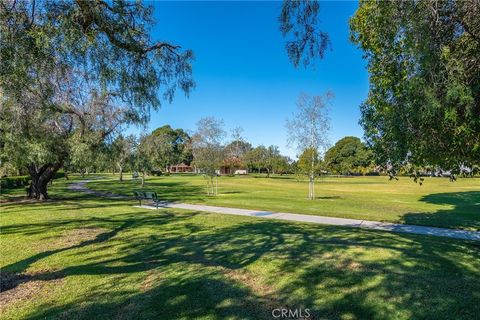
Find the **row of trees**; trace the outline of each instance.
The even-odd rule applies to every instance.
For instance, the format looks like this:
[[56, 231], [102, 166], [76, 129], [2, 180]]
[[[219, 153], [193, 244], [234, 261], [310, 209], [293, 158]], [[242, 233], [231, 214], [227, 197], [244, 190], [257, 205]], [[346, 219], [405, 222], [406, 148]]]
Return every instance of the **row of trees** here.
[[[144, 134], [137, 137], [133, 135], [126, 136], [118, 135], [112, 141], [106, 142], [94, 150], [87, 148], [78, 148], [64, 168], [66, 172], [73, 171], [83, 174], [90, 171], [118, 173], [122, 182], [124, 171], [138, 171], [142, 173], [155, 174], [169, 171], [169, 166], [181, 163], [194, 166], [200, 171], [213, 177], [221, 167], [228, 168], [227, 172], [232, 173], [237, 169], [246, 169], [250, 172], [265, 173], [267, 177], [275, 173], [283, 174], [292, 173], [308, 174], [311, 167], [312, 151], [308, 147], [299, 155], [299, 159], [295, 161], [284, 155], [279, 151], [279, 147], [274, 145], [266, 146], [261, 145], [254, 147], [243, 137], [241, 128], [235, 128], [228, 139], [222, 121], [214, 118], [203, 118], [197, 124], [197, 129], [192, 135], [181, 129], [174, 129], [167, 125], [159, 128], [148, 134]], [[345, 137], [326, 151], [324, 158], [317, 152], [312, 156], [315, 162], [313, 172], [315, 176], [325, 172], [336, 174], [363, 174], [373, 166], [372, 152], [357, 137]]]

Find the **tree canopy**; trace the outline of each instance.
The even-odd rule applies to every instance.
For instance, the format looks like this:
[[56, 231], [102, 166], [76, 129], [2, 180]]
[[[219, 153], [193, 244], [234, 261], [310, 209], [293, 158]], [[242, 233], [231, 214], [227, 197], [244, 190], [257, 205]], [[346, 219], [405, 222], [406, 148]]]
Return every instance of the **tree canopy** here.
[[348, 136], [350, 137], [345, 137], [336, 142], [334, 146], [329, 149], [326, 153], [324, 159], [326, 167], [333, 172], [339, 174], [353, 174], [362, 173], [366, 168], [372, 164], [372, 152], [363, 144], [359, 138]]
[[84, 150], [100, 145], [104, 139], [124, 125], [133, 124], [144, 124], [148, 121], [151, 109], [160, 108], [162, 96], [166, 101], [171, 101], [177, 88], [188, 94], [194, 86], [191, 76], [193, 54], [190, 50], [183, 51], [179, 45], [166, 42], [155, 42], [150, 38], [149, 29], [152, 24], [151, 9], [139, 2], [120, 1], [59, 1], [55, 0], [33, 1], [0, 1], [0, 79], [1, 159], [28, 168], [32, 179], [30, 196], [41, 199], [47, 197], [46, 184], [57, 170], [75, 153], [72, 149], [84, 144]]
[[351, 20], [351, 39], [364, 50], [370, 76], [370, 89], [368, 97], [361, 107], [362, 116], [361, 121], [368, 143], [374, 150], [378, 163], [388, 165], [395, 171], [406, 164], [415, 172], [417, 167], [434, 166], [457, 174], [464, 167], [474, 168], [480, 164], [480, 2], [476, 1], [361, 1], [358, 9]]

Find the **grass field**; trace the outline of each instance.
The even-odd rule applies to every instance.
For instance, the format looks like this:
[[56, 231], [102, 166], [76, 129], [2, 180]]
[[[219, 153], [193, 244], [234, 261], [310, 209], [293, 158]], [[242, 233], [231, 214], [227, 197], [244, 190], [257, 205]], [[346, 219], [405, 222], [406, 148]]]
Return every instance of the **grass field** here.
[[[56, 181], [49, 191], [54, 200], [42, 203], [11, 201], [24, 190], [12, 190], [2, 197], [0, 227], [2, 292], [0, 296], [1, 319], [270, 319], [273, 308], [308, 308], [315, 319], [475, 319], [480, 313], [480, 247], [478, 243], [448, 239], [326, 226], [279, 222], [248, 217], [231, 216], [187, 211], [134, 209], [130, 200], [110, 200], [72, 192], [65, 188], [65, 181]], [[200, 181], [197, 189], [180, 178], [160, 178], [154, 181], [159, 188], [163, 182], [172, 199], [189, 195], [191, 200], [202, 201]], [[226, 183], [229, 179], [221, 179], [223, 193], [235, 188]], [[238, 180], [246, 183], [239, 191], [247, 188], [247, 181], [274, 183], [264, 179]], [[468, 188], [468, 183], [460, 182], [455, 188]], [[104, 188], [113, 188], [114, 184], [106, 181]], [[295, 185], [294, 180], [283, 183]]]
[[[173, 175], [166, 177], [148, 177], [145, 189], [157, 191], [161, 198], [167, 200], [255, 209], [360, 219], [475, 230], [480, 230], [480, 178], [467, 178], [452, 182], [445, 178], [427, 178], [422, 186], [405, 177], [391, 181], [384, 177], [321, 178], [316, 185], [317, 200], [313, 201], [307, 199], [308, 187], [307, 181], [298, 181], [295, 177], [277, 176], [268, 179], [263, 176], [251, 176], [219, 177], [219, 196], [211, 197], [206, 195], [204, 178], [199, 175]], [[131, 195], [133, 190], [141, 189], [138, 181], [128, 180], [120, 183], [117, 178], [112, 177], [107, 180], [95, 181], [87, 185], [93, 189]]]

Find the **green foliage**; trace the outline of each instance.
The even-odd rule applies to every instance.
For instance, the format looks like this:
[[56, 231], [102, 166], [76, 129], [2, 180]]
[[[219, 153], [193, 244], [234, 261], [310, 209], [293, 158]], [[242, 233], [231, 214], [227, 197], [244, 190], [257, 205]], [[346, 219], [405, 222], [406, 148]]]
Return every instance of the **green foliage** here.
[[[55, 0], [35, 1], [0, 1], [0, 82], [1, 122], [0, 129], [1, 161], [12, 163], [19, 167], [28, 167], [31, 175], [44, 184], [59, 167], [68, 162], [80, 167], [85, 167], [88, 155], [94, 153], [108, 137], [130, 124], [145, 124], [149, 119], [151, 109], [159, 109], [162, 99], [171, 102], [177, 89], [188, 95], [194, 84], [191, 78], [193, 53], [172, 43], [153, 41], [150, 35], [150, 29], [153, 24], [151, 9], [140, 2], [118, 1], [59, 1]], [[41, 188], [43, 193], [46, 199], [46, 188]]]
[[339, 174], [363, 174], [367, 172], [367, 168], [372, 165], [373, 155], [371, 151], [364, 145], [358, 137], [344, 137], [335, 143], [335, 145], [326, 152], [324, 160], [329, 171]]
[[285, 171], [288, 164], [288, 160], [283, 156], [280, 153], [278, 146], [272, 145], [268, 147], [261, 145], [246, 153], [245, 160], [251, 172], [254, 170], [258, 172], [266, 172], [268, 177], [272, 173], [281, 171]]
[[26, 186], [28, 185], [30, 181], [30, 177], [28, 176], [13, 176], [9, 177], [2, 177], [0, 180], [2, 190], [4, 187], [5, 189], [17, 187], [22, 186]]
[[303, 151], [303, 152], [299, 157], [297, 164], [297, 172], [303, 175], [310, 176], [313, 171], [313, 175], [319, 175], [323, 168], [323, 162], [322, 162], [318, 152], [316, 149], [308, 148]]
[[193, 158], [191, 147], [191, 138], [187, 132], [180, 128], [174, 129], [169, 125], [165, 125], [153, 131], [151, 135], [145, 139], [145, 142], [151, 145], [158, 145], [156, 155], [157, 166], [162, 169], [170, 165], [184, 163], [188, 165], [192, 162]]
[[407, 163], [411, 168], [433, 166], [458, 174], [463, 166], [474, 168], [480, 164], [480, 46], [480, 5], [478, 1], [451, 1], [361, 1], [357, 11], [351, 20], [352, 40], [363, 49], [370, 75], [370, 91], [367, 99], [361, 107], [362, 115], [361, 123], [364, 128], [367, 141], [374, 151], [378, 164], [389, 165], [394, 172]]
[[281, 13], [279, 18], [280, 24], [280, 29], [283, 35], [287, 40], [285, 47], [290, 60], [296, 68], [302, 63], [305, 67], [314, 62], [317, 58], [322, 59], [326, 51], [330, 46], [330, 39], [328, 34], [319, 28], [320, 21], [318, 14], [320, 10], [320, 5], [318, 1], [312, 1], [283, 1]]

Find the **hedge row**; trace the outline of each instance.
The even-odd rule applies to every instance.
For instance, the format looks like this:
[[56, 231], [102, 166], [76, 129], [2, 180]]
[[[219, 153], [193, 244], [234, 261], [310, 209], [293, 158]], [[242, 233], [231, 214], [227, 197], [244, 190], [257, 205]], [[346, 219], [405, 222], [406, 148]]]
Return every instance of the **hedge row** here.
[[28, 176], [13, 176], [9, 177], [2, 177], [0, 181], [1, 187], [2, 188], [10, 188], [22, 186], [26, 186], [28, 185], [30, 181], [30, 177]]
[[[30, 176], [11, 176], [9, 177], [1, 177], [0, 182], [1, 188], [11, 188], [23, 186], [28, 186], [31, 180]], [[57, 179], [64, 178], [64, 171], [60, 171], [56, 173], [55, 174], [53, 178], [53, 179]]]

